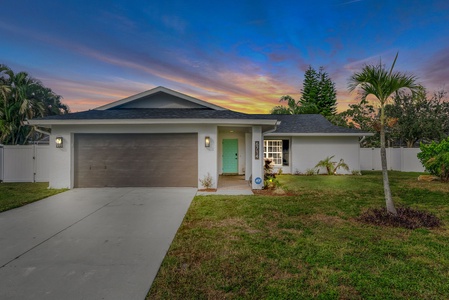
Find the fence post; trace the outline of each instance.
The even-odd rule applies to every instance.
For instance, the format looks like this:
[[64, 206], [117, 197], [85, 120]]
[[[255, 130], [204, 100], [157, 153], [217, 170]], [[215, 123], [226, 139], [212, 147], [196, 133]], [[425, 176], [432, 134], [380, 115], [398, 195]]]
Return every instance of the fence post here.
[[0, 182], [3, 182], [4, 176], [4, 170], [3, 172], [4, 166], [4, 158], [3, 160], [4, 154], [4, 150], [3, 145], [0, 145]]

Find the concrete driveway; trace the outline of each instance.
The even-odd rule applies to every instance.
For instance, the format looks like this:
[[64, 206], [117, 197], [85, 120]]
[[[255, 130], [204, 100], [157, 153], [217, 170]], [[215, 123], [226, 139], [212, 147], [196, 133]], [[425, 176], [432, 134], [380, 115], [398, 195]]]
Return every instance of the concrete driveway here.
[[144, 299], [171, 243], [196, 192], [195, 188], [102, 188], [100, 189], [74, 189], [20, 208], [0, 213], [0, 299]]

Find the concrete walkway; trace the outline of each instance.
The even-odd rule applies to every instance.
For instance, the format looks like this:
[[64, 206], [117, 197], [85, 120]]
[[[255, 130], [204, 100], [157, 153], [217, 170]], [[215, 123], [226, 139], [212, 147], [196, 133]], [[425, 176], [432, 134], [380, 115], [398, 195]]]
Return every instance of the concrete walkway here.
[[197, 191], [197, 195], [253, 195], [253, 193], [249, 181], [245, 180], [245, 176], [229, 175], [220, 175], [218, 182], [218, 187], [216, 192]]
[[195, 188], [104, 188], [100, 189], [76, 189], [65, 192], [20, 208], [0, 213], [0, 299], [144, 299], [171, 243], [196, 192]]

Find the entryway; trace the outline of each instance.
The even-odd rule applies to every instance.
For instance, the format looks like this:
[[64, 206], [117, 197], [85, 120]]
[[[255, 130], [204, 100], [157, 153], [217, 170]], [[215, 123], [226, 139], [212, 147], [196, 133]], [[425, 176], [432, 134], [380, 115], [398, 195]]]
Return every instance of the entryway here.
[[253, 195], [250, 182], [246, 180], [244, 175], [220, 175], [218, 182], [218, 187], [216, 192], [212, 192], [198, 191], [196, 195]]

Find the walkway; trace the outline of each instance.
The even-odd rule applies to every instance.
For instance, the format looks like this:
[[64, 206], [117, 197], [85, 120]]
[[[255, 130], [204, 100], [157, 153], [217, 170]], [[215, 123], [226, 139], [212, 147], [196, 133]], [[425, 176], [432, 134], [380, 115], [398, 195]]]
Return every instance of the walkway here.
[[216, 192], [212, 192], [198, 191], [196, 195], [253, 195], [252, 188], [251, 190], [250, 182], [245, 180], [245, 176], [234, 176], [220, 175], [218, 182], [218, 188]]

